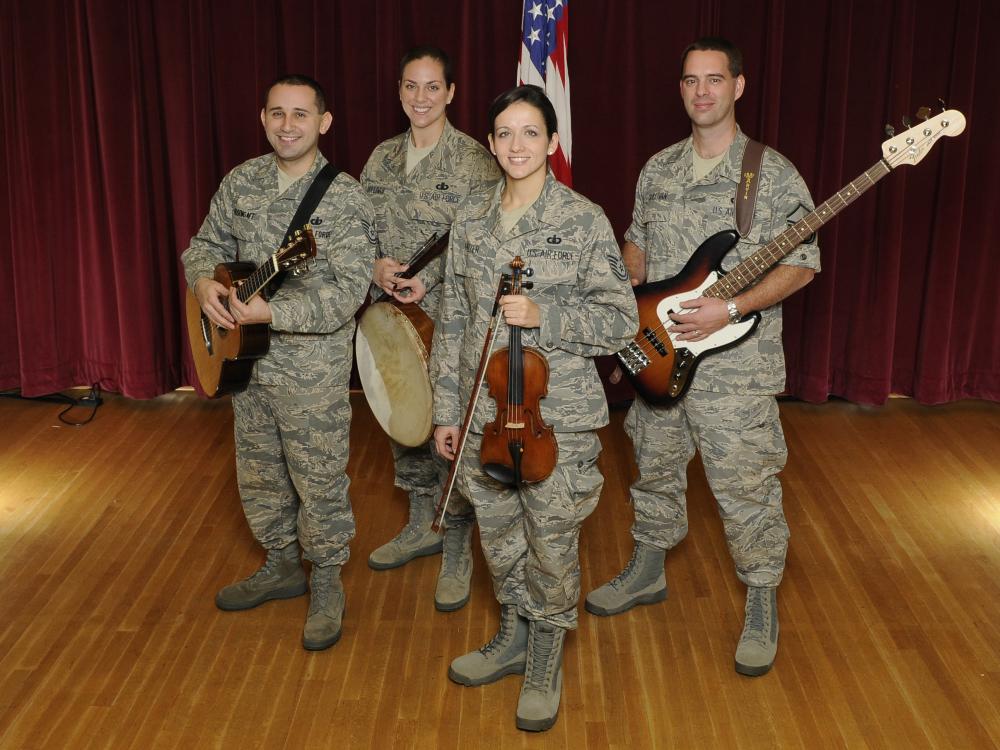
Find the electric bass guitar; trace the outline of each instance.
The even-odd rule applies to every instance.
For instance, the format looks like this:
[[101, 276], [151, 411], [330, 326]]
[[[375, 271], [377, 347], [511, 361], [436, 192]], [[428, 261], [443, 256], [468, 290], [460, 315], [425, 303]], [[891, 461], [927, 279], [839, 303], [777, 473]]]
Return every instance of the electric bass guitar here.
[[[232, 330], [216, 325], [204, 313], [193, 291], [189, 289], [186, 302], [186, 313], [189, 339], [197, 375], [202, 391], [211, 398], [243, 390], [249, 382], [254, 362], [267, 353], [269, 346], [269, 325], [265, 323], [238, 325]], [[296, 230], [291, 240], [258, 267], [249, 262], [241, 261], [220, 264], [215, 268], [214, 279], [227, 288], [237, 287], [236, 293], [241, 302], [246, 303], [261, 292], [280, 272], [302, 270], [300, 265], [316, 256], [316, 243], [310, 227], [306, 225], [303, 230]]]
[[680, 273], [671, 278], [634, 287], [640, 322], [639, 332], [631, 344], [617, 354], [623, 371], [640, 395], [651, 405], [673, 404], [685, 394], [702, 359], [716, 352], [731, 348], [750, 336], [762, 318], [757, 311], [699, 341], [677, 341], [666, 329], [673, 324], [669, 315], [691, 312], [679, 306], [681, 302], [702, 297], [730, 299], [754, 283], [805, 240], [897, 166], [918, 163], [942, 136], [956, 136], [965, 129], [965, 118], [958, 110], [948, 110], [928, 119], [929, 111], [924, 108], [918, 113], [925, 121], [882, 143], [882, 159], [826, 201], [728, 272], [722, 271], [721, 260], [739, 241], [736, 230], [725, 230], [710, 237], [699, 246]]

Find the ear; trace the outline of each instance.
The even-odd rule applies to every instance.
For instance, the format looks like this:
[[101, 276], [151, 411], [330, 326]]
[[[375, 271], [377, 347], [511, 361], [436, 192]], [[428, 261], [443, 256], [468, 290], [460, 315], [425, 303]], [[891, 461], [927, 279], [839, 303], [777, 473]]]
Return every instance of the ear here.
[[745, 77], [741, 74], [737, 77], [736, 82], [735, 94], [734, 101], [739, 99], [742, 95], [744, 91], [745, 85]]
[[325, 134], [329, 130], [332, 125], [333, 121], [333, 117], [332, 113], [328, 110], [321, 116], [321, 120], [319, 130], [320, 134]]
[[266, 115], [265, 108], [262, 108], [260, 114], [261, 125], [265, 127], [266, 130]]
[[492, 132], [488, 136], [488, 140], [490, 152], [496, 157], [496, 151], [494, 146], [494, 142]]
[[549, 145], [547, 151], [550, 156], [554, 154], [555, 150], [557, 150], [559, 143], [559, 138], [558, 133], [554, 133], [549, 141]]
[[451, 103], [455, 93], [455, 85], [453, 82], [449, 87], [446, 100], [446, 105]]

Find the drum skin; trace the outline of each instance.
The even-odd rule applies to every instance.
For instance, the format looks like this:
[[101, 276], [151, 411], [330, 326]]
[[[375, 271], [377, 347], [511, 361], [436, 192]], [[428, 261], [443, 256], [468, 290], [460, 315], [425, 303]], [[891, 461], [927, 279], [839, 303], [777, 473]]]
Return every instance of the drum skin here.
[[415, 304], [403, 304], [394, 300], [372, 304], [364, 313], [359, 321], [355, 345], [355, 354], [359, 375], [366, 398], [375, 418], [390, 437], [404, 446], [416, 447], [425, 443], [432, 435], [432, 393], [428, 369], [429, 355], [434, 326], [433, 321]]

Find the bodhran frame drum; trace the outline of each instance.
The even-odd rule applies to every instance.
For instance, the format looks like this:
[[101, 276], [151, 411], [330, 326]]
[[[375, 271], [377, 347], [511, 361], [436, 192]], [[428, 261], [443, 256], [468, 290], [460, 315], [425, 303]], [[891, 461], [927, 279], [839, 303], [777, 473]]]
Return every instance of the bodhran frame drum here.
[[432, 435], [432, 393], [428, 365], [434, 324], [428, 315], [415, 304], [403, 304], [394, 300], [373, 303], [363, 314], [358, 324], [355, 345], [356, 364], [366, 399], [377, 421], [392, 439], [405, 446], [416, 447], [425, 443]]

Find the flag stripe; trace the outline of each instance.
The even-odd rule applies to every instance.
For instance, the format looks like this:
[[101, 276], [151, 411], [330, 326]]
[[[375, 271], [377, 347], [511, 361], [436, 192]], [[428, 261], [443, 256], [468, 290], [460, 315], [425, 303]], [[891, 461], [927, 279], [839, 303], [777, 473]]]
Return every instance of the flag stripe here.
[[550, 166], [555, 176], [567, 185], [571, 185], [572, 142], [568, 58], [568, 0], [524, 0], [522, 11], [522, 40], [518, 70], [519, 83], [538, 85], [544, 89], [556, 112], [558, 120], [559, 146], [550, 159]]

